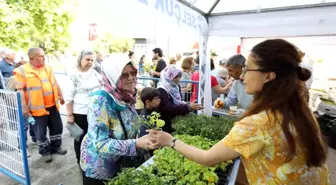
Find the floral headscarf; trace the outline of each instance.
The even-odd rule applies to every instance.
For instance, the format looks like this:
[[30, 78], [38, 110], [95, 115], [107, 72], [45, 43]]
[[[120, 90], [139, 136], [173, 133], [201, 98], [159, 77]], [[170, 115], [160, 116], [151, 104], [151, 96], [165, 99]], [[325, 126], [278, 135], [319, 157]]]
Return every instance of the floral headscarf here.
[[123, 54], [114, 54], [107, 58], [103, 63], [102, 68], [103, 88], [112, 95], [119, 105], [124, 106], [126, 106], [126, 103], [133, 105], [136, 103], [136, 89], [129, 91], [123, 89], [122, 80], [124, 79], [120, 78], [120, 77], [125, 66], [128, 65], [132, 65], [136, 71], [135, 65], [133, 62], [129, 61], [128, 56]]
[[163, 89], [172, 97], [174, 104], [178, 105], [185, 104], [184, 100], [183, 102], [182, 100], [179, 87], [178, 84], [174, 83], [172, 80], [179, 75], [183, 74], [182, 73], [182, 71], [178, 69], [175, 68], [175, 66], [167, 66], [161, 73], [160, 82], [159, 80], [158, 87], [156, 88], [161, 88]]

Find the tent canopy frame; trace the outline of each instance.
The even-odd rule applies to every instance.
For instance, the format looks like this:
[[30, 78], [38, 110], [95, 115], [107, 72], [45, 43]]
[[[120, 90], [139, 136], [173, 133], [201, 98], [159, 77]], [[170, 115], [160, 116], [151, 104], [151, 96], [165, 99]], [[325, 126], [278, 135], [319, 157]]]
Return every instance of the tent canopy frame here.
[[241, 14], [260, 13], [266, 12], [277, 11], [291, 10], [298, 9], [306, 9], [319, 7], [323, 7], [336, 6], [336, 2], [326, 2], [326, 0], [321, 0], [321, 2], [320, 3], [310, 4], [299, 5], [270, 8], [265, 8], [257, 9], [259, 8], [254, 9], [238, 11], [222, 12], [217, 13], [213, 13], [213, 11], [221, 1], [222, 0], [217, 0], [211, 5], [210, 9], [206, 12], [203, 11], [194, 5], [197, 1], [198, 0], [196, 0], [192, 3], [191, 3], [186, 0], [179, 0], [181, 3], [187, 6], [197, 12], [203, 16], [208, 20], [209, 17], [220, 16], [230, 15]]

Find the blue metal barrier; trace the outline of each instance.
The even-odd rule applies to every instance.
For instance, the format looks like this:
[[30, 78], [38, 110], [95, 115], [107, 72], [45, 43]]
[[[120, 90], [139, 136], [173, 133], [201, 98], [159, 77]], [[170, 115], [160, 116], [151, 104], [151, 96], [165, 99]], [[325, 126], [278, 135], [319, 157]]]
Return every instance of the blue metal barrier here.
[[28, 160], [27, 150], [26, 145], [26, 134], [23, 115], [22, 110], [20, 93], [12, 91], [0, 90], [0, 171], [6, 175], [22, 184], [27, 185], [31, 185], [30, 178]]
[[[153, 81], [159, 81], [159, 78], [146, 77], [140, 76], [138, 78], [137, 76], [138, 84], [142, 84], [146, 87], [151, 86], [148, 82]], [[190, 101], [192, 94], [192, 89], [188, 89], [190, 90], [186, 90], [183, 92], [182, 90], [182, 99], [186, 102], [190, 102]], [[190, 84], [190, 82], [193, 86], [195, 83], [198, 87], [199, 83], [198, 81], [191, 81], [185, 80], [181, 80], [180, 82], [181, 86], [182, 84], [186, 85], [184, 84]]]
[[[136, 78], [139, 80], [152, 80], [159, 81], [160, 78], [145, 77], [142, 77], [140, 76]], [[194, 85], [194, 83], [198, 84], [200, 82], [196, 81], [191, 81], [185, 80], [181, 80], [181, 83], [193, 83]]]
[[[154, 85], [150, 83], [154, 81], [159, 81], [159, 78], [155, 78], [144, 76], [138, 76], [137, 78], [138, 82], [137, 83], [141, 85], [143, 85], [143, 87], [149, 87]], [[184, 92], [182, 92], [182, 99], [186, 102], [190, 102], [190, 100], [192, 95], [192, 91], [191, 89]], [[199, 82], [197, 81], [193, 81], [181, 80], [180, 84], [188, 84], [190, 83], [194, 85], [195, 84], [199, 85]], [[54, 72], [55, 75], [57, 75], [67, 76], [67, 73], [58, 72]], [[60, 82], [59, 83], [62, 87], [62, 82]], [[58, 76], [60, 77], [62, 76]]]

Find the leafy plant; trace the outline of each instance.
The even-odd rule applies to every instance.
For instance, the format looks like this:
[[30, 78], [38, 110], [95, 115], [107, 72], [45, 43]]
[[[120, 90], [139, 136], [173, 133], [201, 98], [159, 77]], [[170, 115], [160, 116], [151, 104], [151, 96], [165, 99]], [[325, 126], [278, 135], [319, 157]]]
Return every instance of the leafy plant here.
[[110, 181], [109, 181], [107, 185], [164, 185], [163, 180], [159, 177], [155, 176], [154, 174], [150, 173], [150, 169], [143, 168], [142, 170], [138, 170], [134, 168], [127, 168], [122, 170], [122, 172], [118, 174], [118, 176], [113, 179]]
[[194, 136], [197, 135], [214, 140], [220, 140], [224, 138], [229, 132], [232, 128], [235, 121], [232, 119], [227, 118], [223, 116], [224, 117], [215, 117], [204, 115], [189, 114], [189, 115], [177, 117], [172, 121], [172, 126], [175, 130], [174, 134], [186, 134]]
[[[190, 184], [195, 185], [215, 185], [219, 179], [216, 173], [216, 169], [221, 169], [225, 171], [227, 166], [233, 162], [229, 161], [220, 164], [213, 167], [205, 167], [194, 162], [188, 159], [180, 154], [174, 150], [170, 148], [162, 148], [164, 149], [156, 150], [155, 153], [154, 164], [145, 167], [141, 167], [141, 170], [129, 169], [125, 169], [116, 177], [110, 181], [107, 185], [164, 185], [186, 185]], [[205, 150], [208, 149], [217, 142], [200, 136], [179, 135], [174, 136], [186, 143]]]
[[[206, 167], [196, 163], [186, 158], [174, 150], [170, 148], [165, 148], [155, 151], [154, 165], [149, 166], [153, 174], [160, 176], [163, 180], [165, 184], [173, 185], [196, 184], [200, 185], [205, 184], [213, 185], [218, 181], [218, 177], [215, 170], [219, 168], [225, 171], [227, 166], [233, 161], [229, 161], [213, 167]], [[217, 142], [200, 136], [179, 135], [174, 136], [186, 143], [202, 149], [208, 149]]]
[[4, 1], [0, 0], [0, 15], [1, 19], [0, 24], [0, 43], [7, 47], [18, 50], [23, 49], [25, 50], [32, 46], [40, 46], [48, 52], [59, 50], [63, 50], [68, 46], [70, 35], [68, 31], [69, 27], [73, 20], [73, 14], [71, 14], [69, 10], [73, 10], [76, 5], [73, 0], [50, 0], [46, 1], [42, 0], [32, 0], [28, 1], [22, 0], [8, 0]]
[[158, 118], [162, 117], [161, 116], [160, 114], [154, 111], [155, 112], [152, 112], [149, 116], [148, 114], [147, 120], [148, 118], [147, 125], [150, 129], [157, 129], [157, 130], [161, 128], [165, 125], [165, 121]]
[[154, 111], [155, 112], [153, 112], [149, 115], [147, 115], [146, 119], [145, 119], [141, 117], [139, 117], [140, 119], [139, 121], [140, 125], [142, 124], [146, 125], [148, 129], [160, 130], [165, 124], [165, 121], [160, 119], [159, 119], [161, 115], [159, 114], [161, 113], [158, 113]]
[[144, 64], [144, 71], [146, 72], [150, 72], [152, 70], [156, 70], [154, 69], [153, 69], [152, 65], [148, 64]]
[[319, 98], [322, 99], [320, 100], [327, 104], [332, 105], [336, 105], [336, 103], [331, 100], [323, 98]]
[[96, 41], [94, 41], [94, 50], [106, 53], [121, 53], [129, 51], [133, 46], [135, 42], [134, 39], [126, 38], [119, 38], [114, 36], [110, 33], [104, 33], [106, 34], [99, 35]]

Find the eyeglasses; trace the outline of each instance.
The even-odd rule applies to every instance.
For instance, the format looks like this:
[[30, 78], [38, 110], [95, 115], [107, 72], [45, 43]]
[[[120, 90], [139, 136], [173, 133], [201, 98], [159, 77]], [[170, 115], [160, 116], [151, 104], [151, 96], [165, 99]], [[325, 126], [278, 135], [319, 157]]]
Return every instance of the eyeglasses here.
[[121, 77], [124, 79], [128, 79], [130, 75], [131, 76], [134, 78], [137, 76], [137, 71], [133, 71], [131, 72], [127, 72], [122, 74]]
[[246, 72], [251, 71], [257, 71], [262, 72], [266, 72], [266, 70], [262, 69], [247, 69], [245, 66], [243, 69], [242, 76], [245, 76], [246, 74]]

